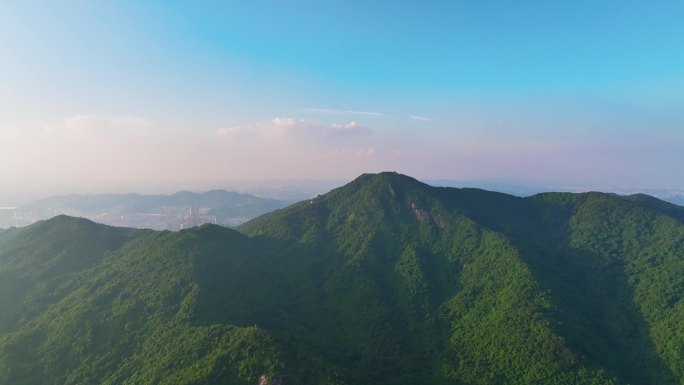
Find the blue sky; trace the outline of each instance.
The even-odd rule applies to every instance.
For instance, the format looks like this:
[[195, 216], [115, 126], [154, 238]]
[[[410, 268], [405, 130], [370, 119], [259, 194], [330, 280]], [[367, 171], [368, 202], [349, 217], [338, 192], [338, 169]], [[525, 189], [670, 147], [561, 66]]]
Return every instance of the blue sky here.
[[684, 162], [684, 1], [463, 2], [459, 1], [252, 1], [248, 2], [112, 1], [4, 1], [0, 11], [0, 178], [12, 186], [135, 186], [182, 181], [291, 178], [348, 179], [367, 171], [395, 170], [423, 178], [474, 179], [576, 185], [684, 186], [680, 164]]

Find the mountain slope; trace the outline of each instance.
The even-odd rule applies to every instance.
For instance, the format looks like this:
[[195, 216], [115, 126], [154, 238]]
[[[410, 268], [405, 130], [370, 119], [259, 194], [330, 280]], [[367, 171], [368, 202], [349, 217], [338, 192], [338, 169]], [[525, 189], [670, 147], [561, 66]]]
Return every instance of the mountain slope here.
[[212, 225], [174, 233], [112, 228], [63, 216], [0, 236], [0, 274], [0, 303], [4, 311], [0, 319], [0, 384], [255, 384], [259, 382], [277, 384], [684, 384], [684, 227], [671, 207], [649, 199], [602, 194], [540, 194], [526, 199], [474, 189], [433, 188], [401, 174], [368, 174], [325, 195], [262, 216], [240, 227], [242, 233]]
[[[434, 349], [448, 352], [446, 360], [442, 370], [467, 383], [527, 383], [520, 380], [548, 383], [581, 377], [595, 370], [627, 383], [673, 383], [682, 378], [682, 286], [684, 282], [681, 223], [644, 203], [608, 194], [543, 194], [526, 199], [474, 189], [435, 189], [398, 174], [367, 175], [327, 195], [257, 219], [241, 227], [249, 234], [288, 239], [302, 243], [330, 245], [353, 261], [364, 261], [364, 275], [378, 253], [385, 257], [380, 266], [407, 266], [404, 255], [417, 255], [411, 267], [403, 271], [409, 283], [443, 295], [444, 301], [426, 305], [426, 301], [409, 297], [405, 302], [417, 301], [432, 311], [449, 311], [441, 321], [454, 330], [448, 345]], [[444, 286], [436, 286], [440, 282], [451, 282], [458, 290]], [[669, 306], [653, 306], [666, 296]], [[488, 307], [476, 307], [487, 300], [494, 302]], [[431, 274], [449, 272], [446, 279]]]
[[[216, 324], [196, 326], [190, 322], [199, 288], [193, 277], [193, 265], [209, 255], [198, 255], [197, 248], [208, 243], [205, 227], [181, 233], [142, 231], [112, 228], [73, 218], [59, 217], [30, 227], [3, 245], [0, 254], [1, 267], [14, 266], [13, 261], [35, 259], [25, 265], [50, 265], [52, 255], [87, 256], [88, 264], [75, 264], [46, 279], [29, 269], [24, 275], [33, 279], [32, 284], [24, 285], [26, 294], [3, 306], [19, 318], [10, 330], [0, 336], [0, 384], [132, 384], [147, 383], [174, 384], [251, 383], [256, 373], [269, 373], [275, 365], [278, 355], [267, 332], [255, 328]], [[93, 241], [78, 243], [96, 246], [76, 252], [70, 248], [72, 244], [51, 242], [52, 252], [39, 247], [27, 255], [23, 242], [38, 244], [52, 231], [70, 231], [70, 235], [49, 237], [62, 241], [81, 235], [88, 236], [106, 234], [100, 247]], [[225, 241], [243, 237], [231, 230], [221, 229]], [[229, 248], [225, 253], [238, 261], [249, 257], [238, 250], [233, 254]], [[118, 243], [121, 234], [128, 237], [125, 243]]]

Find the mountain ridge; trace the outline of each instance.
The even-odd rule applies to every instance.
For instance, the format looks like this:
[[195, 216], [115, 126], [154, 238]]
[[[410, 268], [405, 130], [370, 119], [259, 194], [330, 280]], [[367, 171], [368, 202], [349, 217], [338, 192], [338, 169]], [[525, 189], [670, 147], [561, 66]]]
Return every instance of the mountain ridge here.
[[[335, 384], [611, 384], [684, 383], [684, 317], [684, 226], [672, 207], [641, 197], [632, 198], [600, 193], [568, 194], [549, 193], [523, 198], [482, 190], [433, 187], [397, 173], [366, 174], [331, 192], [258, 217], [234, 230], [210, 224], [173, 233], [112, 228], [62, 216], [0, 237], [0, 276], [18, 276], [20, 280], [3, 282], [18, 295], [0, 294], [7, 317], [0, 320], [0, 384], [45, 383], [178, 383], [182, 384], [217, 383], [255, 384], [262, 378], [266, 383]], [[50, 270], [56, 257], [72, 269]], [[84, 251], [78, 245], [110, 233]], [[33, 261], [27, 265], [12, 265], [13, 261]]]

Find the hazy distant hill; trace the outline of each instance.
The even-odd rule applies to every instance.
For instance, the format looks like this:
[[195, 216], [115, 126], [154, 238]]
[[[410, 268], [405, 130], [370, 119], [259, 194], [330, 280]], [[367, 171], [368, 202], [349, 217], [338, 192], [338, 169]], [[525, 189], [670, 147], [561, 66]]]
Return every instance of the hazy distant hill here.
[[474, 189], [434, 188], [400, 174], [365, 175], [329, 193], [260, 217], [235, 230], [209, 225], [174, 233], [114, 228], [63, 216], [0, 235], [0, 384], [258, 384], [339, 384], [684, 384], [684, 229], [682, 208], [644, 196], [625, 197], [599, 193], [546, 193], [524, 198]]
[[474, 180], [470, 181], [454, 180], [426, 180], [424, 182], [434, 186], [445, 187], [454, 187], [459, 188], [475, 186], [484, 189], [503, 193], [521, 197], [526, 197], [549, 191], [572, 192], [576, 193], [596, 190], [601, 191], [613, 192], [622, 195], [647, 195], [664, 201], [682, 206], [684, 203], [684, 190], [673, 188], [650, 188], [606, 186], [591, 188], [575, 186], [574, 187], [568, 186], [564, 187], [552, 186], [515, 184], [496, 182], [490, 182]]
[[679, 194], [676, 196], [672, 197], [668, 199], [667, 200], [672, 203], [682, 206], [684, 206], [684, 195]]
[[143, 213], [156, 212], [165, 207], [188, 207], [194, 204], [203, 206], [213, 209], [234, 207], [234, 215], [247, 214], [249, 209], [267, 207], [282, 207], [283, 202], [279, 200], [260, 198], [252, 195], [220, 190], [213, 190], [199, 193], [184, 191], [168, 195], [115, 194], [75, 195], [55, 196], [29, 204], [29, 206], [36, 207], [67, 209], [72, 209], [88, 214], [95, 214], [106, 210], [113, 213]]
[[128, 227], [177, 230], [194, 226], [204, 223], [214, 223], [230, 225], [236, 225], [264, 213], [286, 206], [289, 202], [273, 199], [260, 198], [252, 195], [220, 190], [214, 190], [200, 193], [184, 191], [169, 195], [113, 194], [79, 195], [56, 196], [27, 204], [17, 209], [18, 218], [29, 217], [20, 224], [61, 214], [66, 214], [88, 218], [100, 223]]

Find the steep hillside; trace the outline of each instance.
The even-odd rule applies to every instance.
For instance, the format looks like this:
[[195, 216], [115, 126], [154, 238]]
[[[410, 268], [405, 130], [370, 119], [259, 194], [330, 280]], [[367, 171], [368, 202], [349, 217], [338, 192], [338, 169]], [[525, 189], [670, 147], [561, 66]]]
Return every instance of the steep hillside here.
[[[2, 292], [4, 329], [0, 337], [0, 384], [139, 384], [143, 383], [186, 384], [253, 383], [258, 375], [271, 373], [277, 365], [277, 350], [268, 332], [256, 328], [221, 324], [198, 325], [191, 322], [201, 288], [196, 279], [195, 267], [214, 257], [203, 249], [216, 237], [220, 238], [223, 262], [240, 264], [252, 257], [233, 243], [245, 242], [245, 237], [231, 230], [215, 227], [205, 227], [179, 233], [143, 231], [113, 228], [74, 218], [59, 217], [30, 227], [3, 244], [0, 250], [0, 270], [4, 277], [18, 277], [12, 282], [2, 278], [1, 282], [19, 293]], [[240, 279], [237, 275], [225, 279]]]
[[[343, 260], [359, 269], [338, 282], [358, 282], [351, 287], [341, 287], [336, 294], [350, 296], [367, 281], [374, 284], [365, 295], [403, 312], [392, 320], [411, 320], [411, 310], [422, 316], [436, 314], [436, 329], [450, 338], [427, 336], [420, 341], [442, 341], [443, 346], [414, 347], [424, 358], [426, 351], [436, 354], [426, 360], [440, 367], [431, 369], [440, 376], [469, 383], [563, 383], [608, 377], [622, 383], [682, 383], [684, 355], [683, 344], [684, 232], [677, 207], [651, 198], [618, 196], [610, 194], [542, 194], [526, 199], [474, 189], [433, 188], [398, 174], [364, 175], [350, 184], [324, 196], [257, 219], [241, 227], [248, 234], [290, 240], [343, 254]], [[367, 345], [371, 340], [352, 331], [345, 337]], [[425, 322], [413, 326], [421, 332], [431, 329]], [[369, 318], [363, 329], [376, 321]], [[425, 372], [425, 364], [416, 365]]]
[[367, 174], [329, 193], [260, 217], [239, 228], [244, 234], [214, 225], [173, 233], [114, 228], [62, 216], [29, 227], [0, 234], [0, 307], [4, 310], [0, 317], [0, 384], [349, 384], [684, 384], [684, 228], [677, 208], [648, 197], [623, 197], [603, 193], [572, 194], [544, 193], [526, 199], [475, 189], [433, 188], [401, 174]]

